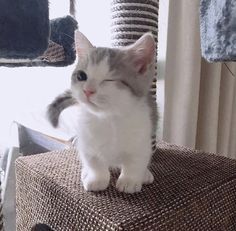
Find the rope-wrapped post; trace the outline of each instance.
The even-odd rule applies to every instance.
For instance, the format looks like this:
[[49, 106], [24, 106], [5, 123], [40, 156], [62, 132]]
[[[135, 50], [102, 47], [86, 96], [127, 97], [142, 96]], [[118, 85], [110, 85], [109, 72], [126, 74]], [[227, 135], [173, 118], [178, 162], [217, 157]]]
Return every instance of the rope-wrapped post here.
[[[134, 42], [141, 37], [144, 33], [148, 32], [152, 32], [157, 46], [158, 38], [158, 20], [159, 0], [113, 0], [111, 4], [111, 12], [112, 24], [111, 28], [112, 42], [112, 46], [117, 47], [125, 46], [130, 44]], [[156, 61], [155, 73], [155, 77], [152, 85], [150, 90], [154, 98], [156, 98], [156, 92], [157, 70], [157, 63]], [[155, 149], [156, 137], [153, 137], [153, 149]]]

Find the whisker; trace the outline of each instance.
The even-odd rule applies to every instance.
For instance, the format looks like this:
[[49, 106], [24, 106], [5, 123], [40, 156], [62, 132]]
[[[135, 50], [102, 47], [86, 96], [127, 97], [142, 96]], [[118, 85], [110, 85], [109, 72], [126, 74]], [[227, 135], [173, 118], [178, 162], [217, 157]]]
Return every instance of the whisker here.
[[74, 40], [74, 38], [67, 34], [63, 32], [60, 32], [63, 34], [67, 36], [73, 40]]

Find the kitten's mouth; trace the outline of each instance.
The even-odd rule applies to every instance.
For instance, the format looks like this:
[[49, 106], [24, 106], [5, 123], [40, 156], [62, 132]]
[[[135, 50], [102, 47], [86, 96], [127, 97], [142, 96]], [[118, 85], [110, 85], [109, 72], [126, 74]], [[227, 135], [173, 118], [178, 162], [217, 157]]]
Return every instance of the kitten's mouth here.
[[89, 99], [87, 97], [86, 102], [86, 103], [93, 106], [93, 107], [97, 107], [97, 105]]

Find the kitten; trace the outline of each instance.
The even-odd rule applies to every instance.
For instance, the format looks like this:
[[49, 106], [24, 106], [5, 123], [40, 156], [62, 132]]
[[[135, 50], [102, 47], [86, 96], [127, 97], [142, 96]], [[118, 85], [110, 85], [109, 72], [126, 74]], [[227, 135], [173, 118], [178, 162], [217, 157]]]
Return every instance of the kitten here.
[[142, 185], [152, 183], [154, 179], [152, 173], [147, 169], [150, 161], [152, 152], [151, 145], [151, 138], [155, 133], [157, 119], [155, 105], [155, 101], [152, 97], [149, 91], [154, 75], [155, 51], [155, 42], [151, 33], [146, 33], [132, 45], [118, 49], [94, 47], [84, 35], [80, 32], [76, 30], [75, 37], [76, 50], [78, 55], [79, 61], [72, 75], [71, 86], [71, 91], [66, 93], [73, 97], [64, 97], [64, 102], [62, 95], [58, 97], [59, 101], [65, 104], [60, 107], [56, 100], [50, 105], [48, 110], [49, 118], [55, 127], [58, 123], [58, 118], [62, 110], [68, 105], [79, 102], [79, 114], [78, 119], [79, 129], [77, 135], [78, 140], [77, 145], [80, 159], [82, 163], [82, 170], [81, 177], [84, 188], [88, 191], [95, 191], [104, 190], [108, 187], [110, 179], [109, 167], [118, 167], [122, 170], [115, 187], [121, 192], [132, 193], [141, 191]]

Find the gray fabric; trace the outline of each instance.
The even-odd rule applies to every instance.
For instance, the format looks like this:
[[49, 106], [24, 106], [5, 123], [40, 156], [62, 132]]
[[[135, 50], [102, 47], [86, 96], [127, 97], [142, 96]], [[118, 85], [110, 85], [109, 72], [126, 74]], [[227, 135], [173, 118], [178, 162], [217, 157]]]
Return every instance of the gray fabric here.
[[71, 146], [70, 142], [69, 142], [58, 140], [52, 137], [50, 137], [39, 132], [24, 126], [18, 123], [17, 123], [19, 139], [19, 145], [20, 153], [24, 156], [47, 152], [55, 150], [63, 150], [70, 147]]
[[64, 66], [72, 64], [75, 60], [76, 59], [76, 55], [74, 47], [74, 32], [77, 28], [77, 21], [72, 17], [68, 15], [64, 17], [51, 20], [50, 25], [51, 33], [50, 40], [62, 46], [63, 46], [65, 54], [65, 60], [61, 62], [58, 62], [51, 65], [53, 66]]
[[210, 62], [225, 61], [236, 61], [236, 0], [201, 0], [200, 9], [200, 19], [201, 39], [201, 43], [202, 55], [206, 60]]
[[42, 54], [47, 49], [49, 36], [49, 21], [48, 4], [48, 0], [0, 0], [0, 54], [0, 58], [31, 58], [29, 59], [35, 58]]

